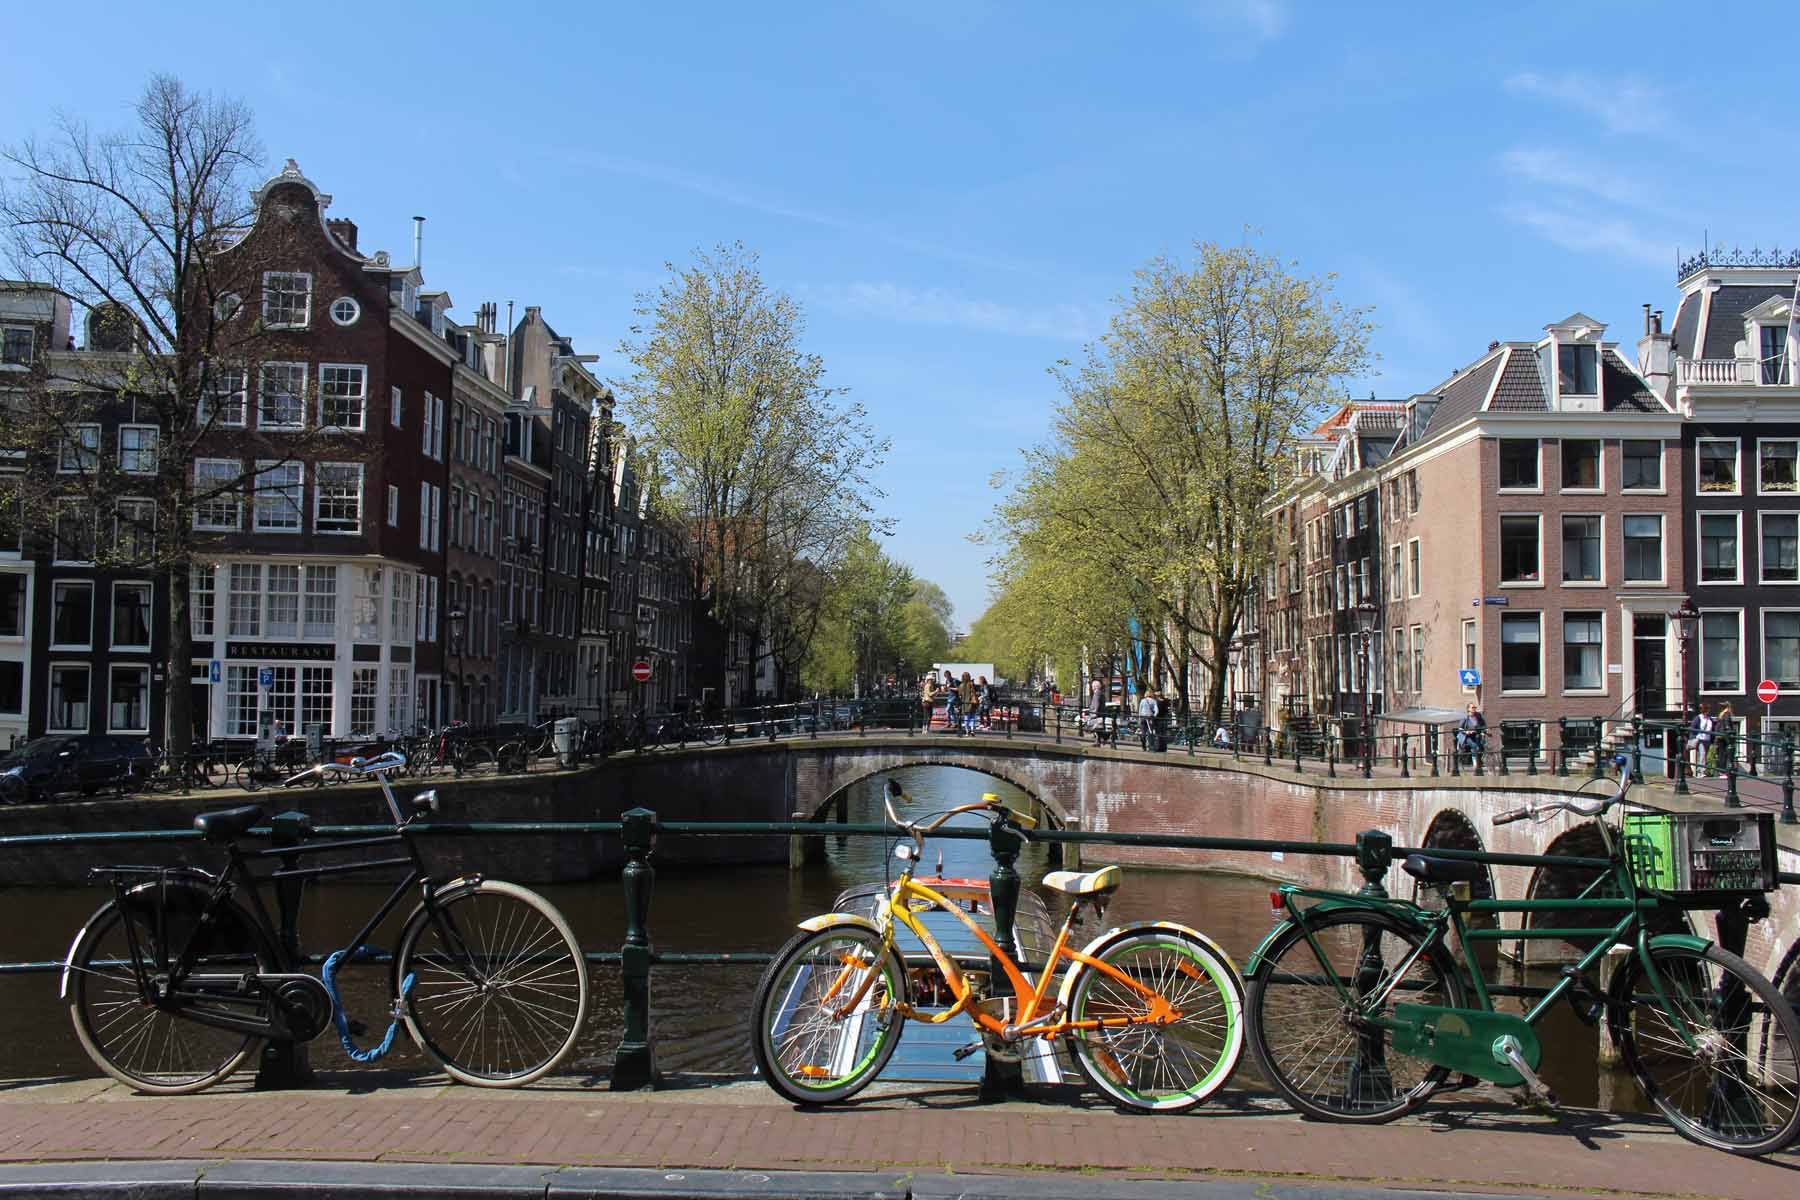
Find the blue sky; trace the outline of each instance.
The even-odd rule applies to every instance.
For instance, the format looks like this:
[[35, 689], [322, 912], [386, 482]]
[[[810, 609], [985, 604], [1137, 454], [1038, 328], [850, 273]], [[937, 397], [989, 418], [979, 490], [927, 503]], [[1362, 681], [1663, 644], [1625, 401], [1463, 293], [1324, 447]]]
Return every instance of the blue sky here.
[[1791, 244], [1795, 166], [1784, 150], [1790, 55], [1759, 52], [1757, 23], [1696, 22], [1692, 5], [1440, 5], [1430, 9], [1267, 0], [1197, 0], [1086, 5], [896, 2], [855, 4], [713, 5], [106, 5], [18, 7], [0, 53], [0, 142], [43, 128], [56, 107], [113, 126], [151, 70], [240, 95], [253, 106], [272, 166], [291, 155], [360, 227], [362, 246], [407, 253], [412, 214], [425, 214], [427, 286], [448, 289], [465, 321], [482, 300], [534, 304], [614, 375], [635, 294], [698, 246], [737, 239], [761, 252], [767, 278], [805, 301], [811, 346], [892, 440], [880, 507], [897, 521], [889, 550], [947, 589], [965, 626], [986, 604], [985, 550], [966, 541], [993, 504], [989, 478], [1045, 434], [1056, 392], [1045, 368], [1081, 350], [1143, 259], [1256, 228], [1263, 244], [1314, 272], [1336, 272], [1342, 298], [1375, 307], [1377, 368], [1351, 390], [1397, 397], [1431, 386], [1497, 338], [1525, 338], [1577, 308], [1603, 319], [1629, 348], [1640, 330], [1642, 301], [1674, 311], [1674, 257], [1702, 243]]

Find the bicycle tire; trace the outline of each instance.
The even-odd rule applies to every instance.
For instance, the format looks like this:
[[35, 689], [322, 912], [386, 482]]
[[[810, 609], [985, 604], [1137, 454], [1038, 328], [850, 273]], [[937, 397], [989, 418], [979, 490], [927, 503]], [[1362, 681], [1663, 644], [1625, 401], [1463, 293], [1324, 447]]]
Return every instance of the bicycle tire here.
[[[143, 893], [144, 899], [127, 918], [116, 899], [105, 903], [88, 922], [72, 950], [67, 1002], [78, 1041], [94, 1063], [107, 1075], [146, 1094], [175, 1095], [197, 1093], [229, 1077], [254, 1055], [261, 1037], [203, 1025], [143, 1002], [129, 964], [130, 950], [124, 932], [126, 918], [135, 922], [139, 950], [154, 960], [179, 953], [187, 938], [170, 937], [167, 948], [157, 946], [157, 921], [149, 894], [163, 885], [145, 884], [127, 893], [127, 901]], [[277, 971], [275, 956], [241, 909], [226, 908], [237, 917], [213, 925], [205, 936], [220, 941], [217, 958], [233, 960], [242, 972], [246, 955], [255, 961], [255, 971]], [[196, 885], [170, 884], [163, 919], [186, 918], [164, 928], [180, 927], [190, 937], [208, 894]], [[235, 1014], [267, 1019], [266, 1003], [253, 988], [247, 995], [220, 995], [217, 1004]], [[181, 1056], [192, 1056], [194, 1066], [184, 1070], [175, 1065]], [[154, 1055], [154, 1068], [139, 1055]]]
[[[1304, 926], [1291, 923], [1271, 941], [1249, 985], [1249, 1040], [1260, 1073], [1293, 1109], [1320, 1120], [1370, 1124], [1389, 1122], [1418, 1108], [1448, 1076], [1448, 1069], [1395, 1051], [1383, 1030], [1357, 1032], [1328, 973], [1355, 987], [1357, 970], [1366, 945], [1378, 952], [1384, 972], [1364, 985], [1365, 990], [1386, 982], [1388, 972], [1427, 935], [1418, 926], [1374, 909], [1342, 909], [1303, 917]], [[1386, 1001], [1462, 1008], [1465, 997], [1460, 976], [1441, 943], [1417, 961]], [[1287, 1029], [1311, 1014], [1313, 1025], [1288, 1035]], [[1335, 961], [1323, 964], [1312, 946], [1315, 942]]]
[[[396, 996], [408, 974], [414, 977], [413, 987], [402, 997], [401, 1014], [416, 1045], [454, 1079], [479, 1087], [516, 1087], [532, 1082], [555, 1068], [570, 1053], [583, 1028], [590, 1000], [585, 955], [562, 914], [539, 894], [509, 882], [483, 879], [450, 886], [432, 897], [432, 912], [422, 905], [407, 919], [395, 957], [393, 978]], [[503, 1064], [498, 1057], [516, 1049], [526, 1060]], [[476, 983], [470, 974], [485, 969], [486, 978]]]
[[495, 753], [495, 765], [497, 773], [510, 774], [523, 773], [529, 771], [530, 761], [527, 748], [523, 742], [516, 741], [503, 744]]
[[[797, 934], [779, 951], [760, 977], [752, 1004], [752, 1049], [760, 1075], [773, 1090], [795, 1104], [814, 1106], [846, 1101], [875, 1079], [893, 1054], [906, 1024], [896, 1005], [905, 998], [905, 967], [891, 946], [884, 951], [880, 934], [860, 925], [840, 925]], [[840, 1018], [822, 1010], [826, 1000], [864, 988], [862, 975], [880, 962], [880, 973], [868, 986], [853, 1012]]]
[[[1157, 992], [1183, 1016], [1164, 1025], [1139, 1024], [1080, 1031], [1070, 1037], [1076, 1061], [1091, 1084], [1120, 1108], [1130, 1111], [1183, 1111], [1202, 1103], [1230, 1080], [1243, 1053], [1246, 999], [1242, 982], [1230, 961], [1211, 947], [1172, 929], [1126, 931], [1090, 952], [1091, 956]], [[1103, 971], [1084, 965], [1070, 993], [1068, 1020], [1079, 1021], [1148, 1016], [1146, 999]]]
[[456, 762], [456, 771], [457, 775], [494, 774], [497, 768], [495, 753], [484, 746], [471, 745], [463, 750]]
[[232, 770], [232, 782], [240, 789], [253, 792], [259, 790], [263, 785], [262, 773], [263, 765], [255, 758], [241, 760]]
[[713, 746], [722, 743], [724, 739], [724, 734], [722, 726], [716, 725], [708, 726], [693, 726], [691, 731], [699, 741], [708, 746]]
[[[1646, 1097], [1677, 1132], [1697, 1144], [1739, 1155], [1756, 1156], [1780, 1152], [1800, 1137], [1800, 1025], [1791, 1003], [1759, 972], [1739, 956], [1712, 944], [1701, 951], [1665, 943], [1649, 950], [1665, 992], [1679, 1012], [1666, 1010], [1648, 983], [1643, 961], [1634, 953], [1613, 981], [1608, 1025], [1623, 1060]], [[1674, 1022], [1686, 1023], [1702, 1049], [1698, 1055], [1688, 1049]], [[1743, 992], [1734, 996], [1729, 981], [1742, 985]]]

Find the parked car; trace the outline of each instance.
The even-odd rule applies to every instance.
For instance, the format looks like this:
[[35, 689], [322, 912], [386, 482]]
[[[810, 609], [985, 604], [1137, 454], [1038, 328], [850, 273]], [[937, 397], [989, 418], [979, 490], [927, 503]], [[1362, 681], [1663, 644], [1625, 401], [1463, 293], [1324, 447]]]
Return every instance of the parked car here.
[[107, 789], [127, 790], [145, 781], [155, 765], [145, 740], [97, 734], [43, 736], [16, 747], [0, 760], [0, 799], [8, 803], [39, 802], [67, 792], [79, 792], [85, 796]]

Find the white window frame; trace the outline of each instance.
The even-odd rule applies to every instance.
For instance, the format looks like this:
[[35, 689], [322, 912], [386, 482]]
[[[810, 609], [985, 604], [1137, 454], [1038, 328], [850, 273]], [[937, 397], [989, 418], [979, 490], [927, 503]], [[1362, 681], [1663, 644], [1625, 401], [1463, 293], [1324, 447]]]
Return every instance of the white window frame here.
[[[1699, 610], [1700, 618], [1696, 623], [1694, 660], [1696, 676], [1693, 682], [1696, 693], [1701, 695], [1742, 696], [1748, 689], [1746, 630], [1745, 610], [1741, 607], [1703, 607]], [[1739, 686], [1734, 689], [1710, 689], [1706, 687], [1705, 617], [1710, 614], [1722, 614], [1735, 616], [1737, 623], [1737, 675]]]
[[[1621, 495], [1668, 495], [1668, 476], [1667, 443], [1663, 438], [1620, 438], [1619, 443], [1619, 451], [1621, 459]], [[1658, 448], [1657, 455], [1659, 486], [1654, 488], [1625, 486], [1624, 479], [1625, 442], [1643, 442], [1655, 444]]]
[[401, 428], [403, 423], [403, 389], [398, 386], [390, 386], [390, 425], [394, 428]]
[[[328, 314], [333, 322], [340, 327], [348, 327], [353, 325], [359, 320], [362, 313], [361, 303], [351, 296], [343, 295], [334, 299], [328, 307]], [[350, 305], [350, 311], [348, 317], [340, 317], [338, 311], [339, 305]]]
[[[1502, 612], [1500, 630], [1501, 643], [1498, 686], [1502, 696], [1546, 696], [1546, 674], [1544, 658], [1544, 613], [1540, 611], [1516, 613]], [[1534, 689], [1510, 689], [1505, 686], [1505, 624], [1509, 618], [1534, 618], [1538, 628], [1538, 655], [1537, 673], [1540, 685]]]
[[[338, 610], [338, 567], [333, 564], [314, 564], [306, 564], [302, 580], [301, 639], [319, 639], [335, 641], [340, 622]], [[329, 612], [330, 618], [327, 622], [314, 621], [315, 598], [329, 597], [329, 603], [317, 605]], [[314, 581], [329, 581], [330, 588], [314, 588]], [[322, 623], [324, 627], [323, 633], [317, 629]]]
[[1772, 613], [1791, 614], [1800, 615], [1800, 607], [1780, 606], [1765, 606], [1759, 612], [1759, 661], [1762, 666], [1762, 677], [1777, 682], [1779, 695], [1800, 695], [1800, 688], [1786, 688], [1780, 686], [1769, 666], [1767, 635], [1767, 616]]
[[[157, 470], [157, 464], [160, 451], [160, 428], [153, 424], [133, 424], [119, 425], [118, 440], [118, 452], [120, 468], [123, 473], [137, 475], [154, 475]], [[148, 468], [127, 465], [126, 433], [144, 433], [149, 435], [148, 453], [150, 464]], [[130, 451], [140, 462], [147, 450], [141, 445]]]
[[[367, 427], [368, 393], [368, 366], [361, 363], [323, 362], [318, 365], [318, 422], [321, 429], [336, 432], [364, 432]], [[354, 422], [334, 422], [328, 419], [327, 406], [329, 398], [327, 388], [327, 374], [334, 371], [357, 372], [360, 379], [360, 389], [356, 394], [336, 398], [342, 400], [355, 400]]]
[[150, 516], [148, 535], [150, 554], [154, 555], [157, 536], [157, 513], [154, 500], [148, 497], [121, 496], [114, 503], [114, 513], [111, 550], [116, 555], [122, 542], [122, 522], [129, 519], [120, 511], [122, 507], [127, 505], [148, 507]]
[[[93, 680], [92, 664], [88, 662], [65, 662], [50, 662], [47, 675], [46, 712], [46, 733], [64, 734], [75, 733], [87, 733], [91, 730], [94, 701], [92, 688]], [[55, 690], [56, 674], [62, 670], [73, 670], [85, 673], [88, 679], [88, 688], [86, 724], [78, 727], [59, 726], [53, 723], [56, 716]]]
[[385, 488], [386, 496], [386, 525], [391, 528], [397, 528], [399, 523], [400, 500], [398, 486], [389, 483]]
[[[1460, 622], [1461, 641], [1459, 645], [1459, 650], [1464, 661], [1458, 665], [1462, 668], [1479, 670], [1480, 645], [1477, 621], [1473, 618], [1463, 618]], [[1463, 694], [1474, 694], [1479, 690], [1471, 686], [1464, 685], [1459, 688]], [[1474, 649], [1473, 657], [1466, 652]], [[1472, 657], [1476, 661], [1466, 661]]]
[[[1696, 537], [1694, 545], [1695, 554], [1694, 579], [1697, 587], [1721, 587], [1742, 586], [1745, 578], [1744, 563], [1743, 512], [1735, 509], [1717, 510], [1697, 510], [1694, 515]], [[1703, 529], [1705, 519], [1710, 517], [1729, 517], [1733, 520], [1735, 529], [1736, 561], [1734, 576], [1727, 580], [1707, 580], [1703, 576], [1705, 558]]]
[[[1578, 495], [1600, 495], [1606, 492], [1605, 454], [1607, 439], [1599, 437], [1563, 437], [1558, 439], [1559, 494]], [[1596, 448], [1596, 473], [1597, 485], [1590, 487], [1571, 487], [1566, 484], [1564, 474], [1563, 448], [1570, 442], [1594, 443]]]
[[1762, 586], [1779, 587], [1791, 587], [1800, 586], [1800, 574], [1794, 579], [1771, 579], [1767, 577], [1766, 555], [1764, 551], [1764, 525], [1770, 516], [1794, 518], [1796, 523], [1796, 533], [1800, 536], [1800, 510], [1757, 510], [1757, 583]]
[[[310, 327], [310, 308], [313, 291], [313, 278], [311, 273], [298, 271], [264, 271], [261, 277], [262, 288], [261, 303], [263, 324], [266, 329], [306, 329]], [[270, 319], [270, 295], [278, 291], [286, 295], [286, 291], [271, 288], [271, 282], [276, 279], [305, 280], [303, 292], [304, 299], [298, 321], [275, 321]]]
[[52, 528], [52, 563], [60, 565], [93, 566], [93, 557], [64, 558], [64, 540], [61, 536], [62, 514], [66, 509], [74, 509], [80, 517], [84, 509], [89, 528], [88, 540], [94, 552], [98, 553], [98, 529], [97, 514], [78, 500], [67, 498], [59, 498], [53, 507]]
[[1411, 692], [1415, 695], [1422, 695], [1424, 691], [1424, 673], [1425, 629], [1423, 625], [1416, 624], [1411, 626], [1410, 664], [1411, 668]]
[[[92, 650], [94, 646], [94, 627], [96, 619], [95, 601], [97, 588], [93, 579], [54, 579], [51, 588], [51, 604], [49, 638], [49, 650], [54, 651]], [[84, 589], [88, 592], [89, 610], [86, 641], [81, 642], [60, 642], [56, 640], [57, 626], [58, 595], [63, 589]]]
[[[98, 471], [102, 440], [101, 427], [99, 423], [81, 423], [71, 427], [75, 437], [64, 436], [59, 439], [56, 474], [64, 475], [83, 475]], [[93, 437], [91, 446], [86, 442], [90, 431]]]
[[1600, 637], [1597, 647], [1599, 662], [1599, 684], [1594, 687], [1570, 687], [1567, 674], [1566, 655], [1562, 667], [1562, 694], [1572, 696], [1604, 696], [1608, 693], [1610, 677], [1607, 672], [1608, 656], [1607, 648], [1608, 630], [1607, 612], [1604, 608], [1592, 609], [1575, 608], [1564, 610], [1558, 614], [1563, 626], [1559, 639], [1565, 649], [1567, 645], [1566, 630], [1568, 618], [1572, 615], [1585, 615], [1591, 613], [1598, 616], [1600, 624]]
[[[1756, 442], [1755, 464], [1758, 477], [1756, 483], [1756, 495], [1761, 496], [1790, 497], [1800, 498], [1800, 438], [1792, 437], [1757, 437]], [[1763, 487], [1761, 467], [1764, 446], [1771, 444], [1791, 444], [1796, 450], [1796, 487], [1789, 490], [1768, 490]]]
[[[1540, 589], [1545, 587], [1545, 551], [1543, 533], [1543, 513], [1508, 512], [1502, 511], [1497, 516], [1497, 536], [1496, 549], [1499, 556], [1497, 563], [1497, 586], [1504, 589]], [[1533, 518], [1537, 525], [1537, 554], [1535, 579], [1509, 581], [1504, 578], [1504, 526], [1507, 519]]]
[[[1512, 437], [1496, 436], [1496, 486], [1498, 494], [1525, 495], [1540, 495], [1544, 493], [1543, 438]], [[1499, 473], [1503, 443], [1511, 441], [1516, 442], [1529, 441], [1535, 443], [1536, 468], [1535, 472], [1536, 482], [1535, 486], [1529, 487], [1505, 486], [1499, 482]]]
[[[217, 603], [218, 589], [216, 565], [196, 565], [191, 568], [189, 601], [190, 637], [197, 641], [208, 641], [215, 637], [218, 617]], [[201, 596], [205, 596], [204, 619], [204, 629], [202, 625], [202, 609], [199, 601]]]
[[1603, 512], [1563, 512], [1558, 514], [1560, 535], [1562, 522], [1570, 518], [1595, 519], [1599, 521], [1599, 578], [1595, 580], [1570, 580], [1562, 578], [1567, 566], [1563, 548], [1567, 538], [1559, 536], [1559, 585], [1564, 588], [1586, 589], [1605, 588], [1609, 577], [1607, 548], [1608, 544], [1607, 523]]
[[[198, 416], [200, 424], [204, 427], [210, 420], [221, 428], [246, 428], [250, 409], [248, 375], [248, 370], [225, 371], [214, 368], [212, 373], [210, 389], [200, 397], [198, 404]], [[220, 405], [221, 413], [234, 410], [237, 415], [235, 420], [221, 414], [218, 418], [208, 417], [209, 402], [217, 402], [223, 399], [226, 403]], [[218, 382], [228, 376], [236, 376], [236, 385], [228, 391], [221, 391]]]
[[[360, 536], [366, 515], [366, 505], [364, 501], [364, 464], [358, 463], [319, 462], [314, 467], [314, 493], [313, 516], [314, 533], [323, 536]], [[353, 528], [335, 528], [327, 527], [321, 514], [327, 487], [327, 474], [339, 470], [354, 473], [355, 484], [356, 516]], [[329, 520], [341, 520], [334, 517]]]
[[[244, 498], [240, 490], [233, 495], [234, 521], [230, 524], [203, 523], [203, 505], [197, 503], [193, 511], [194, 528], [198, 531], [237, 532], [242, 528]], [[202, 486], [201, 473], [203, 468], [210, 466], [223, 466], [229, 468], [231, 478], [241, 480], [243, 469], [241, 461], [215, 458], [202, 458], [195, 461], [195, 488]], [[207, 505], [221, 505], [225, 502], [222, 496], [203, 502]], [[213, 481], [206, 481], [209, 488]]]
[[[305, 477], [304, 464], [296, 460], [257, 460], [252, 499], [252, 528], [254, 532], [284, 535], [298, 535], [304, 532], [306, 508], [305, 501]], [[292, 495], [292, 525], [265, 524], [262, 498], [266, 495], [278, 497], [285, 492]], [[277, 471], [294, 470], [297, 477], [290, 483], [274, 484]]]
[[[303, 431], [305, 427], [306, 394], [311, 366], [306, 362], [272, 361], [259, 364], [258, 369], [257, 406], [257, 429], [279, 432]], [[292, 408], [298, 418], [292, 422], [267, 419], [269, 411], [266, 398], [268, 391], [268, 374], [272, 369], [299, 370], [299, 384], [297, 393], [276, 393], [283, 396], [292, 395]]]
[[[155, 589], [152, 581], [128, 579], [113, 582], [109, 598], [108, 617], [108, 641], [110, 649], [140, 652], [148, 652], [154, 639], [157, 619], [155, 609]], [[119, 599], [119, 593], [122, 588], [142, 589], [147, 597], [145, 609], [145, 622], [146, 640], [140, 643], [120, 643], [112, 640], [115, 629], [115, 616]]]
[[[1658, 512], [1626, 512], [1620, 514], [1621, 558], [1622, 586], [1646, 585], [1665, 586], [1667, 581], [1668, 515]], [[1658, 525], [1658, 576], [1654, 579], [1631, 578], [1626, 574], [1630, 560], [1625, 547], [1626, 523], [1634, 518], [1654, 518]]]
[[[1739, 496], [1743, 495], [1742, 443], [1739, 437], [1697, 437], [1694, 443], [1694, 488], [1696, 497]], [[1734, 486], [1729, 490], [1708, 490], [1701, 485], [1700, 467], [1703, 457], [1702, 446], [1709, 443], [1730, 444], [1732, 448], [1732, 456], [1734, 475]]]
[[[147, 735], [149, 731], [152, 697], [150, 689], [150, 668], [148, 664], [123, 663], [111, 663], [108, 670], [106, 703], [107, 711], [106, 727], [109, 733]], [[128, 672], [139, 676], [142, 681], [140, 692], [142, 699], [141, 708], [144, 723], [140, 726], [122, 726], [113, 724], [112, 699], [113, 676], [123, 672]], [[90, 710], [92, 706], [91, 685], [92, 681], [90, 675]]]
[[1422, 567], [1422, 538], [1414, 537], [1407, 541], [1407, 568], [1408, 598], [1416, 598], [1422, 595], [1423, 572]]

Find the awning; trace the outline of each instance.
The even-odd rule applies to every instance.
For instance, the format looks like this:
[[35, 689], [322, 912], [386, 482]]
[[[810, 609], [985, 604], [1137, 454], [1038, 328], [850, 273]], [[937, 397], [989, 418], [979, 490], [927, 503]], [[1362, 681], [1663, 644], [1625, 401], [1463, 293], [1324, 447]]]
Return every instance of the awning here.
[[1387, 713], [1377, 714], [1375, 721], [1424, 726], [1436, 726], [1458, 724], [1464, 715], [1464, 711], [1438, 707], [1414, 707]]

